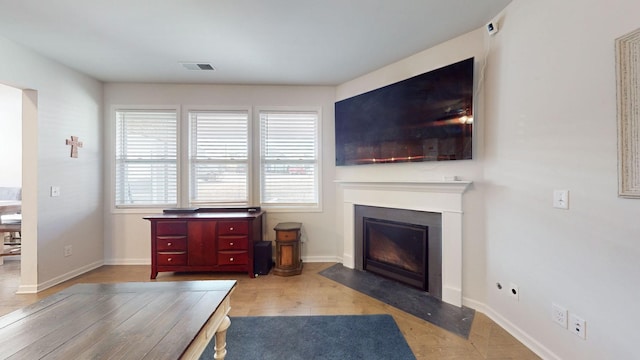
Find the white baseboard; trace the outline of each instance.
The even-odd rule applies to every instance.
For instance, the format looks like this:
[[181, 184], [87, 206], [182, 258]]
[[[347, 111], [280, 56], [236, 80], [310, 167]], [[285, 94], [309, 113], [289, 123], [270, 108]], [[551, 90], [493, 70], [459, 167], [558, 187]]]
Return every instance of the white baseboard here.
[[[112, 259], [107, 259], [104, 261], [104, 265], [151, 265], [151, 262], [149, 258], [141, 258], [137, 259], [133, 258], [116, 258]], [[302, 257], [302, 261], [310, 263], [327, 262], [340, 262], [339, 259], [333, 256], [310, 256], [306, 257]]]
[[[132, 258], [117, 258], [113, 259], [107, 259], [104, 261], [104, 265], [151, 265], [151, 262], [149, 258], [138, 258], [140, 259]], [[302, 261], [307, 263], [330, 262], [340, 262], [339, 259], [333, 256], [310, 256], [306, 257], [302, 257]]]
[[462, 301], [463, 306], [465, 306], [473, 309], [480, 312], [485, 313], [486, 313], [486, 306], [485, 304], [470, 298], [464, 297], [463, 296]]
[[16, 293], [17, 294], [34, 294], [38, 292], [38, 286], [36, 285], [20, 285], [17, 290]]
[[151, 260], [148, 258], [133, 259], [127, 258], [117, 258], [115, 259], [106, 259], [104, 263], [104, 265], [151, 265]]
[[562, 359], [527, 333], [485, 304], [469, 298], [463, 298], [463, 305], [473, 309], [484, 314], [531, 350], [543, 359], [561, 360]]
[[334, 262], [339, 262], [337, 258], [333, 256], [308, 256], [306, 257], [302, 257], [303, 264], [304, 262], [313, 263]]
[[96, 261], [96, 262], [89, 264], [71, 271], [39, 284], [35, 285], [20, 285], [16, 293], [19, 294], [30, 294], [39, 292], [76, 277], [90, 271], [100, 267], [104, 265], [104, 261]]

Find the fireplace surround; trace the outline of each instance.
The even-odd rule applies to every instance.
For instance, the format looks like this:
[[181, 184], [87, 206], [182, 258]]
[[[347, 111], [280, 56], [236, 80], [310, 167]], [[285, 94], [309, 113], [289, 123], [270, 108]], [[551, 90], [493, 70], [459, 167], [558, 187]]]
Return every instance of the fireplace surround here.
[[343, 227], [343, 255], [342, 260], [344, 267], [356, 269], [355, 222], [355, 206], [358, 205], [432, 212], [441, 214], [442, 227], [441, 270], [441, 301], [457, 306], [462, 306], [462, 200], [463, 194], [472, 183], [468, 181], [396, 182], [366, 181], [337, 181], [342, 191], [344, 220]]

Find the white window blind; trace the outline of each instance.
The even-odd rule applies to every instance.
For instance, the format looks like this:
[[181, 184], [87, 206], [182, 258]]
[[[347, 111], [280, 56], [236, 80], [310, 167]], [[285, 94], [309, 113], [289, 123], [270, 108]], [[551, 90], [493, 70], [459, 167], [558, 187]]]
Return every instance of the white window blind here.
[[268, 205], [284, 205], [317, 207], [319, 194], [318, 183], [318, 112], [260, 111], [261, 175], [261, 204]]
[[175, 110], [118, 110], [116, 114], [115, 195], [115, 207], [163, 206], [170, 205], [174, 207], [177, 203], [177, 114]]
[[190, 204], [248, 204], [249, 136], [249, 116], [248, 111], [191, 111], [189, 114], [190, 124]]

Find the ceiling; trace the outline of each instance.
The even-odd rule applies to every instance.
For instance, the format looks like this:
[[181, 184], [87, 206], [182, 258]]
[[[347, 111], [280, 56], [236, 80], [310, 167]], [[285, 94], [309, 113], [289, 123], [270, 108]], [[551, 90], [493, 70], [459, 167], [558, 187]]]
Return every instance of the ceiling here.
[[[139, 82], [316, 85], [337, 85], [453, 38], [483, 26], [497, 14], [512, 0], [212, 0], [0, 0], [0, 35], [34, 50], [38, 53], [105, 82]], [[187, 70], [180, 62], [211, 63], [215, 71]]]

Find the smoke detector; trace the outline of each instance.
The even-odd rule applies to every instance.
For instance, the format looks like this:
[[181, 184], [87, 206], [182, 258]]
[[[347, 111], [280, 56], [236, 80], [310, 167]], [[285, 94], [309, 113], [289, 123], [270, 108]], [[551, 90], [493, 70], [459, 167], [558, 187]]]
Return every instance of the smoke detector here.
[[215, 69], [210, 63], [202, 62], [180, 62], [181, 65], [185, 68], [189, 70], [197, 70], [210, 71], [214, 71]]

